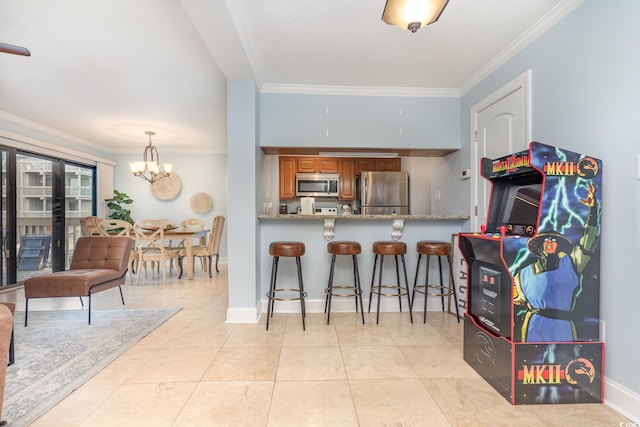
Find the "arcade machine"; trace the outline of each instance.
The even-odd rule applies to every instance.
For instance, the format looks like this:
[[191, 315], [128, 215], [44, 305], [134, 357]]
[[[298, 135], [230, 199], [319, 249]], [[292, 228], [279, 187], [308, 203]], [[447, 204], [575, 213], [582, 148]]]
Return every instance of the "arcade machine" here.
[[528, 150], [496, 159], [481, 159], [481, 175], [491, 182], [491, 192], [487, 220], [480, 232], [459, 234], [459, 247], [467, 264], [467, 304], [464, 329], [464, 360], [512, 404], [573, 403], [603, 402], [603, 368], [604, 344], [599, 341], [599, 254], [602, 165], [599, 159], [532, 141]]

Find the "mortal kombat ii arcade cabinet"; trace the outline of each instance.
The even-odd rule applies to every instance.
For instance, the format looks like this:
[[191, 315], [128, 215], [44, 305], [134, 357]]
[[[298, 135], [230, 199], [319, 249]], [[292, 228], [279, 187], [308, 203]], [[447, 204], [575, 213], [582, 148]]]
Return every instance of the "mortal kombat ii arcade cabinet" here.
[[459, 234], [459, 247], [467, 264], [467, 303], [464, 328], [464, 360], [512, 404], [573, 403], [603, 402], [603, 369], [604, 345], [599, 339], [600, 214], [602, 194], [602, 165], [599, 159], [532, 141], [528, 150], [496, 159], [481, 159], [481, 175], [492, 184], [486, 223], [479, 232]]

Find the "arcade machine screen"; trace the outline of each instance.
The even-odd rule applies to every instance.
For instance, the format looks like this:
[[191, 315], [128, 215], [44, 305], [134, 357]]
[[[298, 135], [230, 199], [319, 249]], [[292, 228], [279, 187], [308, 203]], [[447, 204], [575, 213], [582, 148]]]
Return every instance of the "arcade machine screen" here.
[[487, 230], [497, 232], [503, 225], [505, 228], [505, 234], [510, 235], [532, 236], [536, 231], [542, 187], [542, 176], [538, 174], [528, 174], [530, 175], [515, 176], [494, 183], [490, 211], [487, 220]]

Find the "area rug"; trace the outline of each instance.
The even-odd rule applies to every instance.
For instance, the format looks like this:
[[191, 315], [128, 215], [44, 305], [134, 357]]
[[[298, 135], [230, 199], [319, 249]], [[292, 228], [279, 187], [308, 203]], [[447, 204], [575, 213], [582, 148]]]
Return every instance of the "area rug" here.
[[180, 310], [180, 308], [150, 310], [93, 310], [91, 324], [87, 324], [87, 311], [30, 311], [28, 327], [24, 328], [24, 312], [15, 312], [15, 364], [8, 367], [4, 402], [3, 417], [12, 427], [27, 426], [36, 419]]

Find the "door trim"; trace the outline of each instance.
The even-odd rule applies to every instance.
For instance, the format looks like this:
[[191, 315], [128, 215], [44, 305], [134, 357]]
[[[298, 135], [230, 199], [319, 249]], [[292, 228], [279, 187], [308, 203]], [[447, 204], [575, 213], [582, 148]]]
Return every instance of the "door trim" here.
[[478, 192], [478, 186], [480, 181], [479, 170], [479, 165], [476, 161], [478, 154], [477, 140], [476, 136], [478, 119], [478, 114], [482, 111], [516, 91], [522, 88], [524, 96], [524, 131], [526, 140], [531, 142], [531, 70], [529, 69], [470, 108], [470, 172], [470, 224], [471, 230], [479, 230], [478, 217], [476, 211]]

